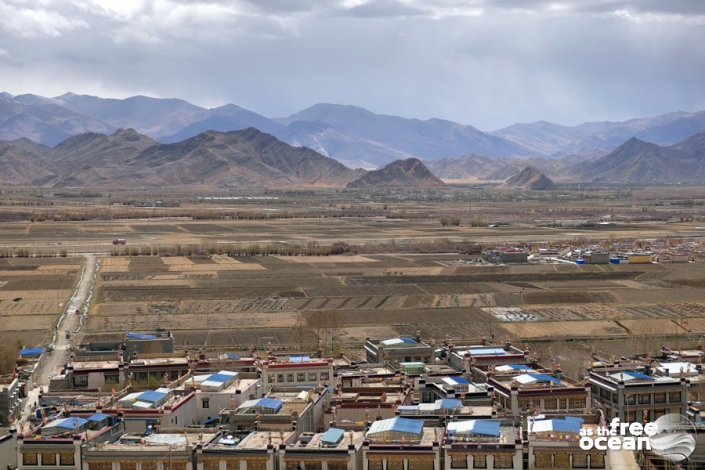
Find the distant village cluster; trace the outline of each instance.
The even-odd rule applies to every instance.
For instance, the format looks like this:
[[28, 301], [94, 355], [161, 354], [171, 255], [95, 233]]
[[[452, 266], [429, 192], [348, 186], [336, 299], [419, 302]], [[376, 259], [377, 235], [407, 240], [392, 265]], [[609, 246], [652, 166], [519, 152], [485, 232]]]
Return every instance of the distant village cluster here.
[[642, 241], [628, 240], [609, 243], [560, 244], [540, 246], [500, 246], [483, 252], [483, 260], [494, 264], [521, 263], [531, 262], [536, 263], [614, 264], [677, 263], [683, 263], [705, 260], [705, 250], [701, 240], [692, 240], [688, 239], [671, 242], [657, 241]]
[[[560, 364], [506, 338], [502, 343], [482, 338], [471, 344], [459, 344], [447, 337], [440, 344], [417, 336], [365, 340], [366, 361], [357, 363], [345, 357], [325, 357], [323, 347], [312, 353], [249, 350], [246, 354], [224, 353], [211, 358], [203, 351], [176, 351], [170, 331], [127, 334], [123, 341], [86, 343], [72, 352], [70, 360], [52, 372], [48, 389], [34, 386], [37, 371], [51, 353], [40, 348], [23, 350], [15, 373], [2, 379], [0, 418], [7, 434], [0, 439], [0, 453], [12, 468], [28, 469], [45, 468], [95, 470], [384, 470], [521, 469], [558, 468], [608, 469], [615, 453], [606, 449], [582, 449], [580, 435], [619, 418], [622, 422], [649, 423], [667, 414], [687, 416], [699, 431], [704, 429], [705, 376], [702, 372], [703, 348], [684, 350], [662, 346], [660, 357], [644, 356], [601, 358], [593, 352], [585, 380], [574, 381], [563, 374]], [[629, 458], [646, 468], [669, 468], [663, 458], [645, 450], [627, 453]]]

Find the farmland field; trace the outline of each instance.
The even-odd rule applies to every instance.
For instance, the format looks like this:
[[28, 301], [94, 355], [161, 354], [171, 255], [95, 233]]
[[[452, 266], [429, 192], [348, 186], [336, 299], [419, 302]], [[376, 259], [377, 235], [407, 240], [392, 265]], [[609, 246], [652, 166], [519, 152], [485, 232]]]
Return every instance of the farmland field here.
[[[229, 349], [269, 344], [283, 348], [315, 347], [315, 336], [340, 344], [355, 357], [366, 337], [381, 338], [420, 332], [425, 340], [449, 337], [470, 343], [482, 336], [511, 337], [536, 342], [574, 339], [599, 345], [612, 338], [624, 342], [646, 335], [693, 338], [705, 331], [705, 257], [699, 255], [689, 264], [584, 265], [545, 263], [494, 266], [479, 263], [476, 247], [521, 246], [533, 250], [554, 243], [568, 248], [593, 242], [606, 244], [702, 241], [705, 234], [700, 187], [635, 189], [629, 198], [615, 197], [618, 188], [592, 188], [588, 199], [576, 199], [573, 187], [564, 194], [517, 194], [489, 188], [450, 188], [434, 192], [407, 193], [397, 189], [369, 193], [340, 191], [276, 193], [277, 201], [232, 204], [202, 203], [194, 190], [170, 190], [156, 195], [148, 190], [98, 191], [92, 197], [67, 188], [70, 197], [38, 195], [32, 189], [7, 191], [0, 207], [0, 217], [20, 209], [48, 217], [43, 222], [20, 219], [0, 224], [0, 279], [0, 327], [35, 345], [41, 345], [75, 287], [84, 259], [81, 253], [95, 253], [102, 259], [83, 337], [168, 328], [181, 346]], [[615, 227], [562, 225], [556, 219], [604, 219], [621, 221]], [[357, 249], [342, 255], [318, 255], [317, 249], [338, 243], [353, 245]], [[148, 198], [174, 202], [171, 207], [135, 208], [131, 201]], [[502, 227], [472, 227], [467, 209], [483, 221], [508, 221]], [[441, 226], [440, 215], [459, 215], [461, 226]], [[692, 205], [655, 206], [663, 199], [690, 200]], [[50, 253], [53, 257], [20, 257], [20, 248], [38, 255]], [[127, 245], [112, 245], [114, 238], [126, 238]], [[322, 319], [335, 320], [335, 325], [321, 326]], [[100, 217], [90, 218], [91, 211], [102, 211]], [[276, 247], [277, 251], [264, 253], [266, 246]], [[228, 257], [226, 247], [238, 252]], [[74, 220], [61, 219], [70, 213]]]

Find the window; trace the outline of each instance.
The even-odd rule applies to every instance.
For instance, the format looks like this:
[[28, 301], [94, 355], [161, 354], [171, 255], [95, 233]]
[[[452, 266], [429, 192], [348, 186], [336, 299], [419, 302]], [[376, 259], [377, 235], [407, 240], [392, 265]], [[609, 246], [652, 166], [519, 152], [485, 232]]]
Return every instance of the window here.
[[305, 460], [304, 463], [305, 470], [322, 470], [322, 461], [320, 460]]
[[266, 460], [248, 460], [247, 463], [247, 469], [250, 470], [266, 470]]
[[297, 381], [300, 382], [304, 382], [305, 380], [305, 373], [301, 372], [299, 373], [297, 373]]
[[556, 410], [557, 408], [557, 399], [545, 399], [543, 408], [546, 410]]
[[23, 459], [22, 460], [24, 465], [38, 465], [38, 459], [37, 455], [39, 455], [35, 452], [22, 452]]
[[382, 460], [380, 459], [375, 459], [373, 460], [368, 460], [368, 469], [371, 470], [383, 470]]
[[52, 466], [56, 465], [56, 453], [51, 451], [48, 452], [44, 451], [46, 452], [41, 452], [42, 461], [42, 465], [52, 465]]
[[320, 378], [322, 381], [325, 380], [329, 380], [329, 372], [321, 372], [320, 374]]
[[651, 395], [649, 394], [638, 394], [638, 403], [641, 404], [650, 404], [651, 402]]
[[88, 376], [86, 375], [80, 375], [78, 376], [73, 376], [74, 386], [87, 386], [88, 382]]
[[398, 458], [400, 459], [387, 460], [387, 470], [404, 470], [403, 463], [403, 459]]
[[348, 462], [346, 461], [328, 461], [328, 470], [347, 470], [348, 466]]
[[564, 453], [557, 453], [554, 457], [554, 467], [562, 469], [570, 469], [570, 454]]
[[309, 372], [308, 375], [308, 381], [317, 381], [318, 379], [318, 374], [315, 372]]
[[587, 454], [573, 454], [573, 463], [572, 467], [575, 468], [587, 468]]
[[573, 410], [585, 408], [585, 399], [583, 398], [570, 398], [569, 401], [569, 409]]
[[207, 409], [209, 408], [209, 399], [206, 399], [202, 400], [202, 408]]
[[661, 392], [659, 393], [654, 393], [654, 403], [665, 403], [666, 401], [666, 394], [665, 392]]
[[675, 392], [669, 392], [669, 402], [672, 403], [676, 403], [681, 401], [681, 392], [679, 391]]
[[514, 463], [513, 459], [515, 454], [505, 453], [501, 453], [496, 456], [496, 460], [495, 467], [502, 469], [514, 469]]
[[472, 457], [474, 458], [473, 467], [478, 469], [487, 467], [486, 455], [482, 454], [476, 454]]
[[158, 462], [156, 461], [142, 461], [141, 464], [141, 470], [156, 470]]
[[590, 457], [590, 467], [593, 468], [603, 468], [605, 467], [604, 456], [606, 454], [597, 453], [595, 454], [591, 454]]
[[604, 389], [600, 389], [600, 396], [603, 398], [610, 400], [611, 398], [611, 394], [608, 390]]
[[231, 460], [226, 460], [226, 470], [240, 470], [240, 460], [236, 460], [230, 459]]
[[185, 461], [172, 461], [171, 464], [171, 470], [186, 470], [186, 466], [188, 462], [184, 460]]
[[136, 470], [136, 462], [130, 462], [122, 461], [124, 462], [119, 462], [119, 466], [120, 470]]
[[119, 375], [117, 374], [105, 374], [104, 378], [105, 382], [108, 382], [116, 384], [119, 382]]
[[408, 467], [407, 465], [408, 470], [434, 470], [434, 460], [431, 458], [412, 458], [414, 457], [408, 459]]
[[214, 459], [210, 459], [208, 460], [204, 460], [203, 463], [203, 470], [219, 470], [220, 462], [220, 460]]
[[467, 455], [465, 454], [450, 454], [451, 456], [451, 468], [461, 468], [465, 469], [468, 467], [467, 462]]
[[535, 468], [553, 468], [552, 461], [552, 455], [549, 453], [535, 453]]
[[65, 466], [63, 465], [70, 466], [75, 465], [75, 455], [73, 451], [63, 451], [59, 453], [60, 463], [60, 465]]
[[88, 466], [89, 470], [112, 470], [112, 462], [106, 462], [102, 461], [104, 462], [88, 462]]
[[278, 383], [283, 383], [284, 381], [284, 374], [282, 373], [278, 374], [277, 375], [277, 379], [276, 379]]
[[626, 404], [631, 405], [635, 405], [636, 403], [636, 395], [634, 394], [628, 394], [630, 395], [626, 395], [625, 400], [626, 400]]
[[287, 376], [287, 382], [294, 382], [294, 374], [292, 373], [288, 373]]

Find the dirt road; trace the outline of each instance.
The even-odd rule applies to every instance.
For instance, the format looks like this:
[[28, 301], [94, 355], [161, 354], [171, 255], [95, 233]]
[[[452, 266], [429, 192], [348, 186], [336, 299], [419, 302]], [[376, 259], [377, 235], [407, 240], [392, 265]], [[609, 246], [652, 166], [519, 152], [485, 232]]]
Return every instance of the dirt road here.
[[[73, 338], [79, 327], [83, 315], [76, 315], [75, 310], [80, 309], [86, 316], [89, 301], [93, 293], [97, 271], [99, 270], [100, 254], [85, 254], [87, 260], [77, 286], [65, 310], [65, 315], [60, 318], [56, 327], [52, 354], [46, 356], [43, 365], [37, 373], [36, 378], [36, 386], [29, 392], [20, 424], [28, 417], [32, 407], [38, 398], [40, 388], [48, 389], [50, 375], [56, 366], [65, 365], [68, 361], [70, 356], [69, 347]], [[66, 338], [66, 332], [70, 333], [71, 340]]]

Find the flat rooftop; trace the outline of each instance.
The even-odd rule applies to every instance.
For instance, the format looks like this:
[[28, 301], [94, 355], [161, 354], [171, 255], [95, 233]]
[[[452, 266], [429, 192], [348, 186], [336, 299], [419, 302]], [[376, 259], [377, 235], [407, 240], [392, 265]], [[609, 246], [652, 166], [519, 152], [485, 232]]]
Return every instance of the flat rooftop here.
[[133, 452], [146, 452], [161, 451], [165, 452], [174, 451], [183, 451], [200, 443], [206, 443], [213, 439], [216, 435], [215, 433], [203, 433], [201, 438], [198, 433], [177, 433], [154, 434], [144, 437], [139, 434], [133, 434], [129, 433], [124, 435], [116, 443], [107, 443], [100, 447], [92, 447], [90, 451], [99, 451], [106, 452], [110, 451]]

